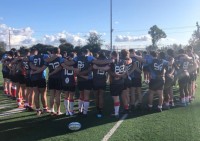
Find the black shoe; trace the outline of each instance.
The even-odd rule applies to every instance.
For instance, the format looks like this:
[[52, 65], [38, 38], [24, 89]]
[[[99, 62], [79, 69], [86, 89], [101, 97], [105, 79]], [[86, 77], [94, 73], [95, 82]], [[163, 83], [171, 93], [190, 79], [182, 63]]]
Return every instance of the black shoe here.
[[116, 116], [113, 112], [111, 115], [112, 118], [119, 119], [119, 114], [117, 115]]
[[130, 108], [133, 113], [135, 110], [135, 105], [131, 105]]
[[142, 103], [138, 103], [137, 107], [135, 108], [139, 111], [142, 110]]

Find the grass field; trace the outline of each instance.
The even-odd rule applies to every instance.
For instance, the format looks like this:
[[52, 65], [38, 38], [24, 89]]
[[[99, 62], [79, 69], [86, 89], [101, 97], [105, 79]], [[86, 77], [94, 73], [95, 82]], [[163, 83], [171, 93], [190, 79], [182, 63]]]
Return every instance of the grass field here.
[[[56, 117], [49, 116], [48, 114], [37, 117], [34, 112], [23, 112], [4, 117], [0, 117], [0, 140], [5, 141], [13, 141], [50, 140], [54, 141], [61, 140], [69, 141], [73, 140], [78, 141], [98, 141], [103, 139], [103, 138], [116, 123], [118, 121], [109, 117], [109, 115], [112, 110], [112, 100], [109, 94], [108, 90], [105, 95], [105, 100], [106, 108], [104, 108], [104, 112], [105, 116], [103, 118], [99, 119], [95, 117], [95, 105], [93, 101], [91, 101], [91, 106], [89, 114], [87, 118], [73, 117], [67, 117], [63, 115]], [[135, 114], [130, 114], [111, 137], [110, 140], [113, 141], [177, 141], [200, 141], [200, 97], [198, 93], [200, 89], [198, 86], [195, 100], [192, 104], [187, 107], [179, 107], [160, 113], [149, 114], [145, 113]], [[0, 91], [0, 106], [4, 104], [10, 103], [12, 105], [10, 107], [0, 108], [0, 114], [6, 111], [16, 108], [15, 101], [13, 101], [4, 96], [2, 91]], [[67, 125], [72, 121], [76, 121], [81, 122], [82, 126], [81, 130], [74, 132], [67, 129]], [[64, 113], [64, 106], [62, 102], [62, 110]], [[200, 84], [200, 80], [198, 79], [197, 83]], [[77, 102], [75, 106], [77, 109]], [[176, 94], [178, 94], [176, 90], [175, 88]], [[0, 75], [1, 80], [2, 82], [2, 78]]]

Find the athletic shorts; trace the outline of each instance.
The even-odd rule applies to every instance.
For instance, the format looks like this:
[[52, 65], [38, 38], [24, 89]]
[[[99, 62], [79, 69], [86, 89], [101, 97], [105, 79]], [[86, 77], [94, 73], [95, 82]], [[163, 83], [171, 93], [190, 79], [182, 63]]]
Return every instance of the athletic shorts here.
[[88, 90], [92, 90], [93, 86], [92, 80], [88, 80], [84, 81], [78, 81], [78, 87], [79, 91]]
[[5, 79], [9, 79], [9, 72], [6, 72], [2, 71], [3, 78]]
[[49, 78], [48, 81], [48, 86], [49, 90], [62, 90], [62, 82], [60, 78]]
[[23, 75], [18, 75], [18, 82], [21, 84], [25, 84], [25, 76]]
[[45, 88], [46, 88], [46, 79], [41, 79], [37, 80], [32, 80], [32, 87]]
[[106, 84], [99, 85], [101, 84], [97, 85], [93, 84], [93, 90], [105, 90], [106, 88]]
[[189, 80], [190, 84], [192, 81], [196, 81], [197, 77], [197, 74], [195, 73], [190, 73], [190, 82]]
[[62, 89], [64, 91], [75, 92], [76, 88], [75, 85], [73, 86], [63, 86]]
[[165, 77], [165, 80], [164, 89], [168, 89], [173, 86], [174, 82], [174, 79], [169, 77]]
[[183, 76], [181, 79], [180, 77], [178, 81], [179, 85], [186, 86], [188, 86], [186, 85], [190, 82], [190, 78], [189, 75], [187, 75]]
[[18, 76], [16, 75], [10, 75], [10, 80], [14, 83], [18, 83]]
[[138, 88], [136, 87], [142, 87], [142, 78], [132, 78], [132, 87]]
[[123, 90], [124, 90], [124, 84], [110, 84], [110, 92], [111, 96], [120, 96], [121, 95]]
[[25, 78], [25, 83], [26, 87], [32, 87], [32, 82], [30, 78]]
[[124, 82], [124, 90], [128, 88], [131, 88], [132, 84], [132, 80], [131, 80], [127, 78], [126, 78]]
[[143, 72], [149, 72], [149, 66], [143, 66]]
[[151, 79], [149, 83], [149, 89], [155, 91], [159, 90], [163, 90], [164, 88], [165, 80], [163, 79]]

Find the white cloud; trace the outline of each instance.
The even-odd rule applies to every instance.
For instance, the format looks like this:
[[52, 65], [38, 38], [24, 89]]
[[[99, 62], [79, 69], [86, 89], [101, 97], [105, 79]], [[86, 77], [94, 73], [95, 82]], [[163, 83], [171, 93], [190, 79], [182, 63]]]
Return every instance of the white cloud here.
[[66, 39], [69, 43], [71, 43], [76, 46], [79, 45], [85, 45], [86, 43], [86, 39], [81, 37], [79, 34], [76, 35], [68, 33], [68, 32], [63, 31], [63, 32], [52, 35], [46, 35], [44, 36], [42, 41], [46, 44], [59, 45], [60, 41], [59, 43], [59, 39], [64, 38], [62, 39]]
[[152, 38], [148, 35], [136, 36], [122, 35], [117, 35], [115, 38], [115, 42], [129, 42], [144, 41], [150, 41], [151, 39]]

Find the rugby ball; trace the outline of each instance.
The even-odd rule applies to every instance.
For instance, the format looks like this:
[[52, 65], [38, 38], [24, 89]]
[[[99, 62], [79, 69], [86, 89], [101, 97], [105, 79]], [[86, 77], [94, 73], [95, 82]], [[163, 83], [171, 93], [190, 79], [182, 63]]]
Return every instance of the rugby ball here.
[[80, 129], [81, 128], [81, 124], [78, 122], [71, 122], [68, 126], [69, 129], [75, 131]]

